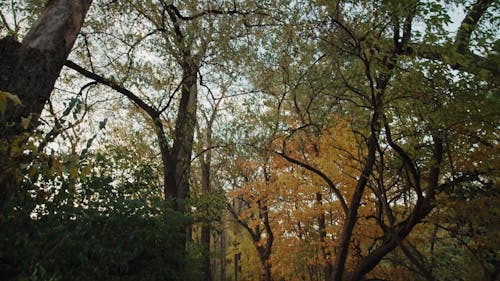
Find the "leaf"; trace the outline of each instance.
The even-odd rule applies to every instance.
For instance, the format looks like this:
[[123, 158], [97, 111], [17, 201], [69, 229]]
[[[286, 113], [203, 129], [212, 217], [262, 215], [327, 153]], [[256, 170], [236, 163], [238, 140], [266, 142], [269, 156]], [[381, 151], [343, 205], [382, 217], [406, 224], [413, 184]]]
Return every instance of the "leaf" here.
[[0, 113], [3, 114], [5, 113], [8, 101], [9, 99], [13, 104], [15, 106], [21, 106], [23, 105], [21, 101], [18, 96], [13, 94], [9, 92], [1, 91], [0, 89]]
[[26, 130], [29, 126], [31, 121], [32, 116], [31, 115], [29, 116], [25, 118], [26, 117], [21, 117], [21, 124], [22, 128]]
[[12, 101], [15, 106], [20, 105], [22, 106], [22, 103], [18, 96], [8, 92], [0, 91], [0, 95], [4, 95], [9, 99]]

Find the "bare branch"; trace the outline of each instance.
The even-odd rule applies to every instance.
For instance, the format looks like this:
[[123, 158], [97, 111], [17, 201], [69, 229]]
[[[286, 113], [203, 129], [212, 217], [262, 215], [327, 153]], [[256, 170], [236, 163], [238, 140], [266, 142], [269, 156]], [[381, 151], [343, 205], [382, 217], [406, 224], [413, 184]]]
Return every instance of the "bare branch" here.
[[389, 125], [385, 116], [383, 116], [385, 132], [387, 139], [388, 143], [398, 154], [402, 159], [405, 166], [409, 169], [414, 181], [412, 184], [419, 198], [423, 197], [420, 181], [420, 175], [416, 167], [406, 151], [401, 147], [393, 141], [391, 131]]

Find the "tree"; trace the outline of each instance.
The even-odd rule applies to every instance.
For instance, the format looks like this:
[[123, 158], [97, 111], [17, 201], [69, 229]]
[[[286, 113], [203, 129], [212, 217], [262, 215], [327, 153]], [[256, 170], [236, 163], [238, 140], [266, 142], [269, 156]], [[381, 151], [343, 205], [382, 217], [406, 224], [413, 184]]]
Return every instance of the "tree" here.
[[[159, 5], [134, 1], [128, 1], [119, 5], [113, 4], [103, 6], [103, 13], [108, 13], [111, 7], [112, 18], [121, 26], [119, 15], [123, 13], [132, 13], [144, 21], [143, 27], [153, 30], [145, 34], [135, 34], [136, 30], [130, 30], [118, 41], [122, 44], [102, 55], [110, 57], [121, 56], [124, 52], [131, 60], [110, 62], [117, 65], [111, 72], [122, 80], [119, 84], [115, 78], [102, 76], [71, 61], [67, 61], [66, 65], [87, 77], [108, 86], [127, 97], [147, 114], [156, 129], [156, 135], [164, 166], [164, 196], [175, 204], [174, 208], [183, 211], [189, 192], [189, 174], [197, 116], [197, 107], [199, 91], [198, 86], [203, 64], [217, 66], [217, 63], [210, 61], [212, 56], [226, 56], [226, 51], [230, 53], [233, 42], [230, 40], [246, 36], [245, 32], [233, 37], [223, 32], [224, 27], [233, 23], [243, 26], [251, 25], [246, 18], [259, 13], [259, 7], [252, 11], [252, 3], [236, 7], [221, 5], [216, 8], [210, 5], [206, 6], [193, 3], [185, 3], [181, 5], [168, 4], [161, 0]], [[153, 54], [162, 58], [162, 62], [157, 64], [158, 69], [171, 68], [167, 79], [154, 72], [153, 64], [149, 60], [134, 62], [136, 48], [140, 45]], [[147, 87], [152, 86], [158, 97], [141, 95], [142, 89], [134, 90], [136, 83], [146, 83]], [[104, 39], [116, 36], [100, 30], [98, 24], [96, 34], [103, 34]], [[163, 118], [175, 124], [169, 128], [165, 128]], [[98, 47], [91, 56], [99, 56]], [[150, 76], [144, 76], [144, 71], [151, 71]], [[176, 104], [177, 110], [169, 111]], [[123, 73], [122, 67], [127, 70]], [[98, 37], [95, 41], [103, 39]]]
[[[244, 179], [243, 186], [232, 193], [233, 202], [228, 205], [228, 209], [238, 224], [242, 226], [249, 235], [258, 255], [261, 268], [260, 281], [269, 281], [273, 280], [271, 270], [271, 257], [274, 240], [274, 233], [271, 224], [270, 206], [272, 206], [274, 192], [276, 189], [271, 168], [266, 158], [262, 163], [253, 163], [242, 160], [238, 164], [241, 175]], [[258, 179], [262, 177], [262, 181]]]
[[[285, 149], [277, 152], [290, 162], [305, 168], [321, 177], [345, 206], [346, 215], [335, 253], [335, 262], [333, 266], [333, 280], [351, 279], [359, 280], [376, 268], [386, 255], [397, 248], [404, 248], [401, 243], [436, 207], [435, 195], [441, 190], [476, 181], [492, 171], [480, 172], [469, 167], [457, 170], [453, 163], [453, 175], [448, 174], [447, 163], [456, 161], [443, 158], [447, 149], [456, 145], [447, 135], [459, 134], [450, 119], [444, 120], [440, 114], [455, 112], [468, 101], [457, 98], [447, 99], [443, 93], [452, 92], [455, 98], [466, 88], [452, 87], [445, 75], [453, 75], [449, 68], [461, 69], [453, 64], [423, 60], [419, 57], [409, 57], [402, 56], [416, 38], [420, 38], [412, 28], [416, 15], [422, 16], [423, 12], [431, 10], [429, 22], [439, 22], [444, 19], [445, 10], [439, 4], [431, 3], [424, 5], [415, 1], [399, 5], [392, 1], [353, 3], [346, 1], [325, 4], [318, 14], [325, 16], [324, 21], [306, 22], [322, 41], [319, 45], [323, 54], [312, 55], [317, 61], [304, 61], [305, 56], [293, 57], [288, 53], [277, 55], [280, 68], [266, 62], [262, 65], [270, 65], [269, 70], [279, 74], [268, 75], [270, 83], [256, 82], [265, 92], [271, 94], [277, 102], [276, 128], [285, 128], [291, 134], [298, 130], [318, 125], [317, 117], [310, 120], [310, 107], [315, 103], [302, 103], [297, 94], [303, 91], [304, 78], [316, 68], [327, 72], [336, 88], [323, 100], [324, 104], [336, 104], [332, 108], [348, 116], [353, 128], [364, 140], [360, 145], [366, 154], [357, 160], [362, 164], [353, 193], [345, 197], [334, 183], [337, 179], [326, 176], [326, 171], [310, 164], [306, 159], [291, 157]], [[355, 236], [356, 228], [361, 222], [361, 208], [365, 194], [370, 194], [377, 202], [372, 216], [382, 233], [353, 266], [349, 265], [353, 272], [345, 272]], [[495, 76], [483, 76], [469, 68], [456, 77], [481, 88], [482, 99], [490, 100]], [[470, 32], [463, 33], [463, 28], [475, 27], [479, 19], [493, 2], [479, 1], [471, 6], [458, 33], [470, 39]], [[492, 136], [488, 125], [468, 119], [480, 131]], [[438, 42], [430, 33], [436, 26], [429, 24], [429, 29], [423, 37], [426, 41]], [[320, 97], [322, 92], [313, 86], [307, 93], [314, 98]], [[424, 92], [436, 98], [413, 95], [419, 87], [425, 88]], [[294, 30], [297, 36], [303, 32], [299, 22]], [[288, 118], [301, 121], [290, 126], [285, 122]], [[318, 67], [324, 61], [336, 68]], [[485, 38], [490, 48], [495, 40]], [[414, 76], [427, 77], [422, 80], [413, 80]], [[404, 205], [395, 204], [404, 197]], [[378, 12], [370, 16], [366, 16], [373, 10]], [[468, 23], [470, 17], [474, 18], [474, 23]], [[496, 70], [483, 67], [486, 72]], [[485, 115], [476, 120], [485, 120]], [[409, 122], [406, 118], [419, 121]], [[335, 99], [328, 103], [328, 97]]]
[[197, 133], [200, 139], [201, 146], [197, 156], [199, 158], [199, 162], [201, 173], [201, 197], [206, 204], [201, 204], [199, 212], [204, 213], [202, 216], [200, 234], [200, 242], [203, 249], [203, 273], [206, 281], [211, 281], [213, 276], [211, 259], [212, 223], [222, 220], [215, 212], [214, 216], [206, 213], [207, 212], [213, 213], [214, 210], [222, 213], [223, 205], [218, 207], [215, 203], [217, 202], [212, 195], [217, 193], [213, 186], [214, 178], [214, 171], [213, 162], [214, 138], [213, 133], [216, 119], [219, 114], [219, 110], [224, 100], [224, 93], [219, 97], [215, 97], [211, 95], [212, 100], [208, 101], [210, 107], [207, 111], [201, 110], [204, 123], [203, 134], [200, 127], [202, 121], [198, 122]]
[[[217, 6], [206, 4], [201, 5], [194, 1], [177, 4], [161, 1], [157, 3], [138, 1], [128, 1], [118, 4], [113, 3], [103, 6], [101, 13], [112, 15], [96, 25], [94, 42], [103, 39], [117, 41], [117, 47], [105, 51], [102, 55], [110, 57], [126, 54], [127, 60], [110, 61], [111, 71], [116, 77], [98, 74], [92, 62], [93, 56], [100, 56], [100, 48], [95, 48], [94, 53], [84, 52], [87, 57], [91, 71], [71, 61], [66, 61], [66, 66], [95, 81], [111, 88], [129, 99], [132, 103], [143, 111], [149, 122], [153, 126], [163, 166], [163, 193], [168, 207], [187, 214], [191, 211], [186, 207], [189, 199], [192, 178], [191, 174], [192, 154], [195, 143], [195, 131], [198, 121], [197, 115], [200, 91], [199, 86], [204, 86], [203, 90], [210, 89], [203, 83], [204, 71], [228, 71], [218, 63], [216, 58], [226, 56], [234, 50], [233, 43], [248, 34], [244, 31], [234, 36], [225, 32], [225, 27], [233, 24], [237, 31], [253, 21], [246, 19], [257, 13], [259, 8], [254, 11], [251, 2], [235, 6], [222, 3]], [[149, 31], [141, 33], [134, 29], [127, 30], [122, 34], [122, 13], [134, 14], [137, 18], [125, 18], [133, 24], [138, 23], [135, 19], [140, 18], [141, 29]], [[210, 150], [202, 155], [202, 184], [204, 188], [209, 187]], [[136, 61], [135, 52], [143, 52], [146, 49], [149, 55], [161, 58], [161, 62], [151, 62], [149, 57]], [[190, 239], [191, 225], [187, 225], [185, 241], [179, 241], [178, 246], [183, 248]], [[117, 22], [117, 29], [102, 31], [102, 25], [109, 29], [109, 22]], [[209, 245], [209, 232], [203, 227], [202, 235], [205, 243]], [[92, 43], [88, 43], [84, 48], [91, 49]], [[206, 260], [205, 270], [209, 268], [209, 260]], [[136, 46], [142, 46], [142, 50], [138, 51]], [[92, 42], [92, 38], [88, 35], [88, 41]], [[211, 132], [207, 136], [210, 143]]]
[[[50, 1], [21, 43], [16, 42], [12, 37], [3, 38], [0, 42], [0, 88], [3, 106], [7, 103], [6, 111], [1, 113], [0, 126], [0, 139], [1, 143], [0, 152], [0, 165], [3, 169], [0, 175], [0, 209], [8, 197], [11, 189], [15, 188], [15, 181], [20, 161], [21, 147], [26, 139], [24, 132], [30, 133], [36, 128], [38, 119], [53, 89], [54, 84], [73, 45], [92, 1], [88, 0], [76, 1], [61, 0], [57, 1]], [[10, 96], [11, 100], [7, 102], [5, 96]]]
[[[53, 247], [67, 232], [79, 242], [95, 235], [118, 245], [135, 244], [110, 262], [111, 273], [99, 266], [95, 278], [122, 278], [121, 273], [148, 279], [155, 266], [136, 273], [132, 265], [167, 263], [170, 270], [183, 279], [198, 266], [184, 259], [191, 253], [204, 258], [201, 269], [210, 280], [211, 248], [215, 253], [215, 239], [221, 238], [221, 264], [232, 261], [235, 267], [222, 267], [220, 276], [267, 280], [336, 280], [403, 279], [410, 275], [416, 280], [498, 279], [497, 221], [498, 139], [498, 0], [408, 1], [378, 0], [300, 1], [156, 1], [104, 1], [94, 5], [69, 60], [63, 63], [71, 69], [55, 88], [71, 97], [62, 103], [52, 98], [44, 116], [13, 115], [27, 109], [24, 97], [0, 83], [0, 109], [5, 130], [14, 136], [2, 139], [0, 164], [8, 168], [0, 179], [15, 193], [0, 221], [9, 232], [2, 241], [9, 251], [0, 253], [0, 262], [10, 268], [7, 276], [27, 277], [21, 271], [47, 278], [67, 275], [56, 263], [33, 254], [27, 260], [12, 247], [16, 230], [28, 229], [27, 233], [43, 233], [33, 239], [22, 240], [23, 249]], [[148, 238], [147, 244], [117, 233], [115, 241], [104, 235], [107, 226], [117, 226]], [[0, 12], [1, 32], [17, 35], [23, 32], [7, 23], [17, 16]], [[108, 128], [102, 132], [91, 129], [97, 122], [84, 123], [85, 116], [97, 119], [108, 116]], [[69, 228], [88, 224], [95, 229], [78, 238]], [[174, 261], [145, 246], [175, 252], [180, 258]], [[87, 262], [92, 256], [109, 257], [91, 250], [76, 256]], [[46, 136], [30, 134], [37, 124], [31, 122], [45, 123], [37, 131], [47, 130]], [[22, 61], [17, 56], [2, 56], [0, 61]], [[221, 214], [226, 190], [228, 217]], [[204, 246], [200, 252], [190, 243], [199, 239]], [[26, 77], [18, 68], [6, 74]], [[164, 229], [161, 220], [172, 222], [172, 228]], [[20, 43], [11, 48], [18, 54], [24, 46]], [[454, 19], [461, 13], [450, 9], [463, 10], [463, 19]], [[191, 216], [185, 221], [174, 213]], [[123, 223], [129, 218], [137, 227]], [[163, 231], [147, 230], [150, 225]]]

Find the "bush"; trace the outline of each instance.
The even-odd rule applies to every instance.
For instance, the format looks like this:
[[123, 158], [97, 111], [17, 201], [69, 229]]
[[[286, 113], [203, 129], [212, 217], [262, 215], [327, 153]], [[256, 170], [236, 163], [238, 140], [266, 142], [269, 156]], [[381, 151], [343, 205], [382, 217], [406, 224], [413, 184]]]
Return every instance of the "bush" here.
[[[71, 188], [64, 176], [40, 178], [35, 175], [25, 181], [14, 198], [0, 216], [0, 228], [2, 232], [0, 239], [0, 280], [183, 280], [184, 268], [194, 266], [195, 261], [185, 252], [185, 228], [189, 221], [185, 216], [166, 209], [161, 198], [132, 196], [117, 192], [118, 188], [109, 177], [93, 174], [79, 180], [76, 189]], [[33, 178], [39, 179], [35, 184]]]

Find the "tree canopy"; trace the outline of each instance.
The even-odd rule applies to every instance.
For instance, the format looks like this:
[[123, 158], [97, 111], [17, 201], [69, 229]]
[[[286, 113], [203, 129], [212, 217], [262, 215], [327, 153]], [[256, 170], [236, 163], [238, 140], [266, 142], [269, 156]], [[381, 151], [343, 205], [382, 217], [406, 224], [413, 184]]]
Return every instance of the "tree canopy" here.
[[496, 280], [500, 275], [499, 162], [500, 55], [500, 3], [494, 0], [400, 1], [391, 0], [169, 1], [158, 0], [88, 1], [51, 0], [47, 1], [12, 0], [0, 2], [0, 230], [0, 280], [335, 280]]

